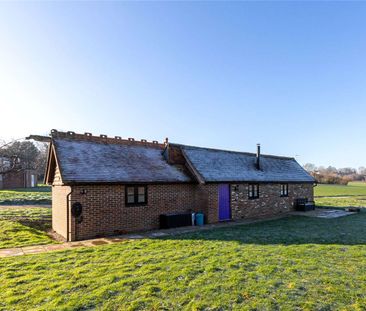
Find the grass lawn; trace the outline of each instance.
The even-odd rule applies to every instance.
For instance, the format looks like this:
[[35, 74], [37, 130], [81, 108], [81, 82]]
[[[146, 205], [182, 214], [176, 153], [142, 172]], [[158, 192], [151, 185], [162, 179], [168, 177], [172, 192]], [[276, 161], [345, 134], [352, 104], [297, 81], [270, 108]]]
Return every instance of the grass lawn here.
[[11, 310], [211, 310], [329, 310], [343, 309], [363, 310], [366, 303], [366, 211], [356, 215], [335, 219], [322, 219], [303, 217], [294, 217], [262, 223], [195, 233], [166, 238], [137, 240], [111, 245], [0, 259], [0, 309]]
[[336, 185], [322, 184], [318, 184], [314, 189], [314, 195], [317, 196], [366, 196], [366, 183], [358, 182], [351, 182], [347, 185]]
[[51, 204], [51, 187], [47, 186], [40, 186], [33, 188], [29, 188], [9, 190], [0, 190], [0, 205], [8, 205], [31, 204]]
[[330, 207], [339, 207], [343, 208], [350, 207], [361, 207], [366, 208], [366, 196], [351, 196], [349, 197], [336, 197], [332, 198], [326, 197], [321, 197], [315, 198], [315, 201], [317, 206]]
[[0, 220], [0, 249], [5, 248], [21, 247], [34, 245], [47, 244], [51, 244], [55, 242], [43, 231], [27, 226], [21, 224], [17, 222]]
[[[324, 219], [304, 217], [292, 217], [260, 223], [193, 233], [170, 237], [129, 241], [117, 244], [6, 258], [0, 258], [0, 310], [206, 310], [365, 310], [366, 300], [366, 210], [358, 214], [336, 219]], [[51, 210], [46, 208], [0, 209], [0, 248], [12, 246], [51, 243], [45, 232], [50, 223]], [[347, 198], [316, 198], [316, 203], [335, 207], [357, 205], [361, 197], [355, 185]], [[2, 240], [5, 231], [10, 240]]]
[[55, 243], [45, 232], [51, 228], [51, 208], [11, 208], [5, 209], [0, 207], [0, 248], [8, 248], [34, 245]]

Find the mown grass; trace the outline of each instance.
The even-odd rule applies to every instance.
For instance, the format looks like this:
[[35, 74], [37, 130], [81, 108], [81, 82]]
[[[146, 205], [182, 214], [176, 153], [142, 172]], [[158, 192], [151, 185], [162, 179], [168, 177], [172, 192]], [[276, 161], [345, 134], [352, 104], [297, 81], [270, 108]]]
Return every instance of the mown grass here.
[[314, 189], [314, 195], [318, 197], [323, 196], [366, 196], [366, 183], [356, 182], [352, 182], [347, 185], [336, 185], [322, 184], [318, 184]]
[[32, 188], [17, 189], [11, 190], [0, 190], [0, 205], [5, 205], [40, 204], [51, 204], [51, 187], [47, 186], [40, 186]]
[[0, 248], [7, 248], [56, 243], [45, 232], [51, 229], [51, 208], [7, 208], [9, 209], [0, 208]]
[[366, 196], [352, 196], [348, 197], [321, 197], [315, 198], [316, 205], [319, 207], [335, 207], [340, 208], [355, 207], [366, 208]]
[[[0, 207], [0, 219], [3, 219], [19, 221], [25, 220], [32, 221], [51, 221], [52, 213], [52, 212], [51, 208], [45, 207], [33, 207], [29, 208], [19, 207], [12, 207], [6, 208]], [[50, 222], [49, 225], [51, 225]]]
[[13, 310], [209, 310], [362, 310], [366, 304], [366, 212], [337, 219], [322, 219], [303, 217], [294, 217], [268, 222], [156, 239], [146, 239], [96, 247], [0, 259], [0, 309]]
[[55, 243], [45, 232], [22, 224], [17, 222], [12, 221], [0, 220], [0, 249], [5, 248], [9, 248], [29, 246], [36, 245], [46, 244], [50, 244]]

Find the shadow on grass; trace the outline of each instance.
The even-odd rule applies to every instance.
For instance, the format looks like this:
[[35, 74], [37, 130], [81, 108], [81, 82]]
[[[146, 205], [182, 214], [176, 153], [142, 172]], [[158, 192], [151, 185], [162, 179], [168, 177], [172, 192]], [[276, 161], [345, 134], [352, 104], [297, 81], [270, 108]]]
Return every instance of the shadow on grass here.
[[264, 245], [279, 244], [283, 245], [300, 244], [328, 244], [351, 245], [362, 245], [366, 244], [366, 211], [361, 213], [343, 217], [331, 219], [325, 219], [302, 216], [291, 216], [276, 220], [267, 221], [259, 223], [207, 230], [165, 237], [160, 239], [187, 240], [206, 240], [237, 242], [244, 244], [260, 244]]
[[0, 207], [3, 206], [12, 206], [31, 205], [50, 205], [52, 204], [52, 200], [48, 199], [41, 199], [37, 200], [33, 199], [14, 199], [10, 200], [1, 200], [0, 203]]

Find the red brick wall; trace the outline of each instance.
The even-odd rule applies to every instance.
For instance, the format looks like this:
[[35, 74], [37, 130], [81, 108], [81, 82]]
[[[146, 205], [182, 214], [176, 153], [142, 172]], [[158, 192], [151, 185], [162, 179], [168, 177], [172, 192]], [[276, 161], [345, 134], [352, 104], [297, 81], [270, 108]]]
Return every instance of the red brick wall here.
[[[167, 185], [148, 185], [148, 204], [144, 206], [125, 206], [125, 185], [96, 185], [72, 186], [71, 202], [80, 202], [83, 207], [82, 220], [79, 224], [77, 219], [71, 217], [70, 227], [72, 240], [79, 240], [102, 236], [155, 229], [159, 228], [159, 215], [164, 213], [185, 212], [191, 210], [204, 213], [206, 222], [211, 223], [218, 222], [218, 184], [199, 185], [195, 184], [171, 184]], [[280, 184], [260, 184], [260, 199], [248, 200], [247, 184], [240, 184], [235, 191], [235, 185], [231, 185], [231, 200], [232, 218], [236, 219], [271, 216], [291, 210], [294, 199], [298, 197], [304, 197], [313, 198], [313, 186], [309, 184], [289, 184], [289, 197], [280, 198]], [[53, 229], [66, 238], [66, 216], [67, 202], [66, 198], [71, 188], [64, 186], [53, 186]]]
[[165, 151], [167, 158], [168, 163], [173, 164], [180, 164], [184, 165], [186, 161], [185, 162], [185, 158], [184, 158], [180, 147], [173, 145], [169, 144], [167, 147], [167, 151], [166, 149]]
[[195, 186], [196, 192], [196, 198], [197, 206], [202, 209], [198, 209], [198, 211], [202, 211], [205, 215], [205, 222], [209, 223], [213, 223], [218, 222], [218, 184], [200, 184]]
[[[2, 174], [2, 189], [6, 189], [23, 188], [31, 187], [31, 177], [32, 173], [36, 177], [37, 177], [36, 173], [34, 170], [23, 170], [23, 169], [19, 171], [14, 170], [7, 173]], [[37, 178], [35, 180], [36, 184], [37, 182]]]
[[[212, 199], [212, 193], [206, 194], [204, 190], [197, 194], [197, 185], [191, 184], [172, 184], [168, 185], [148, 185], [148, 204], [144, 206], [125, 206], [125, 185], [102, 185], [74, 186], [71, 198], [72, 202], [79, 202], [83, 205], [82, 222], [76, 224], [76, 239], [80, 240], [97, 236], [111, 235], [121, 233], [147, 230], [159, 228], [159, 215], [165, 213], [196, 211], [203, 211], [212, 213], [215, 207], [209, 208], [200, 204], [215, 202]], [[203, 199], [197, 202], [197, 196]]]
[[22, 188], [23, 188], [27, 185], [25, 185], [25, 180], [24, 171], [11, 171], [11, 172], [3, 174], [3, 189]]

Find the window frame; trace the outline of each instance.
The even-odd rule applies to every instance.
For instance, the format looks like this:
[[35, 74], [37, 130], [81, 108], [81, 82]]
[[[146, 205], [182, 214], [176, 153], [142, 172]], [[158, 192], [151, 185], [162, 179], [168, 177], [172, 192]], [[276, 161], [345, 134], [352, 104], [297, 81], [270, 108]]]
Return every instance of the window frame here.
[[[249, 200], [258, 199], [260, 197], [259, 184], [257, 183], [249, 183], [248, 186], [248, 198]], [[255, 194], [256, 192], [256, 196]]]
[[280, 197], [288, 197], [289, 195], [289, 190], [288, 183], [281, 183], [280, 186]]
[[[147, 185], [126, 185], [125, 188], [125, 206], [142, 206], [147, 205], [148, 201], [148, 189]], [[134, 190], [134, 203], [128, 202], [128, 190], [129, 188], [133, 188]], [[139, 202], [139, 196], [138, 189], [140, 188], [143, 187], [144, 189], [145, 202]]]

